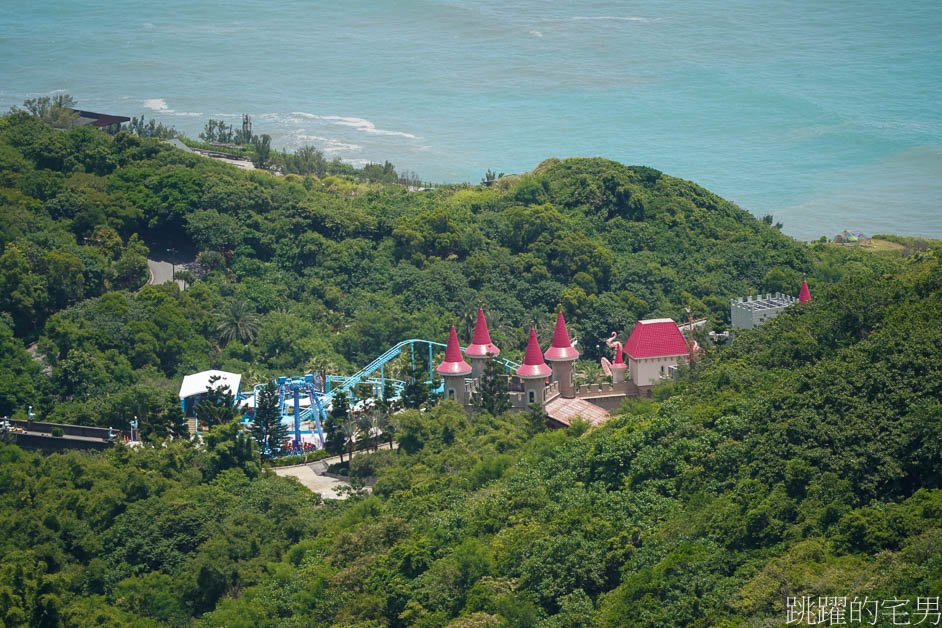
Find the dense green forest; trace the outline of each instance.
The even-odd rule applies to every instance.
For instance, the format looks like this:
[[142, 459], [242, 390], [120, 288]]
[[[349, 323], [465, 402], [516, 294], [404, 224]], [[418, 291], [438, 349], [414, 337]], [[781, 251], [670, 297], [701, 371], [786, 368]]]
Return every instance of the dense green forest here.
[[[942, 376], [940, 372], [942, 255], [931, 251], [905, 255], [795, 242], [770, 224], [697, 186], [646, 167], [628, 167], [601, 159], [548, 160], [527, 175], [501, 178], [488, 187], [452, 186], [417, 193], [399, 185], [366, 185], [356, 172], [319, 177], [247, 172], [175, 149], [154, 138], [82, 128], [59, 132], [24, 112], [0, 118], [0, 414], [24, 415], [27, 404], [48, 421], [125, 427], [139, 415], [149, 447], [43, 456], [0, 444], [0, 619], [8, 625], [719, 626], [784, 624], [786, 596], [838, 596], [915, 599], [942, 591]], [[269, 376], [322, 370], [349, 373], [404, 337], [443, 339], [450, 323], [467, 339], [478, 303], [486, 309], [494, 340], [508, 356], [520, 355], [531, 321], [546, 340], [552, 313], [561, 307], [586, 359], [597, 360], [604, 338], [643, 317], [681, 317], [685, 307], [725, 330], [731, 297], [770, 291], [794, 292], [806, 274], [815, 301], [795, 307], [726, 348], [711, 347], [697, 366], [647, 400], [627, 404], [604, 428], [546, 432], [538, 416], [478, 413], [471, 419], [450, 402], [395, 415], [400, 448], [354, 458], [352, 476], [377, 478], [371, 494], [323, 504], [299, 484], [263, 471], [254, 442], [232, 422], [215, 428], [202, 446], [163, 439], [177, 418], [175, 393], [183, 374], [211, 367], [241, 372], [251, 384]], [[148, 254], [172, 247], [193, 255], [188, 287], [146, 285]]]

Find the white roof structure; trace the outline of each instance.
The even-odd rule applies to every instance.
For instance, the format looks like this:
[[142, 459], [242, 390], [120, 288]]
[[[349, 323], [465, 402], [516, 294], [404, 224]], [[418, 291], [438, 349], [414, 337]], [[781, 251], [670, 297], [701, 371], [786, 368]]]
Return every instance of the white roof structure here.
[[[238, 394], [240, 384], [242, 376], [239, 374], [216, 370], [210, 370], [185, 376], [183, 380], [179, 394], [179, 398], [182, 399], [206, 392], [207, 388], [212, 387], [226, 386], [233, 396]], [[210, 379], [214, 377], [220, 377], [214, 384], [210, 384]]]

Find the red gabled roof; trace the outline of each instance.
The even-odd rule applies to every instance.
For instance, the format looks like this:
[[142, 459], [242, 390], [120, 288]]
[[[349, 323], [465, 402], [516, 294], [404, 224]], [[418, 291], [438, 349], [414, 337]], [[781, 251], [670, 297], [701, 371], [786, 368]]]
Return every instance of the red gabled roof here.
[[544, 362], [543, 355], [538, 342], [535, 330], [531, 328], [528, 344], [523, 364], [516, 371], [517, 376], [525, 379], [543, 377], [547, 377], [553, 372]]
[[572, 345], [570, 341], [565, 321], [562, 312], [559, 312], [557, 317], [552, 344], [545, 354], [545, 359], [553, 361], [563, 361], [574, 360], [579, 357], [579, 353]]
[[447, 342], [445, 358], [441, 365], [436, 369], [439, 374], [444, 375], [466, 375], [471, 373], [471, 367], [463, 360], [459, 343], [454, 325], [452, 325], [450, 330], [448, 344]]
[[499, 355], [500, 349], [492, 343], [483, 311], [480, 307], [479, 309], [472, 342], [465, 351], [465, 356], [480, 357], [485, 357], [491, 355]]
[[686, 341], [675, 322], [670, 318], [638, 321], [624, 346], [624, 351], [632, 358], [643, 358], [682, 355], [689, 353]]
[[806, 280], [803, 280], [800, 290], [799, 299], [798, 299], [800, 303], [806, 303], [811, 301], [810, 291], [807, 284]]

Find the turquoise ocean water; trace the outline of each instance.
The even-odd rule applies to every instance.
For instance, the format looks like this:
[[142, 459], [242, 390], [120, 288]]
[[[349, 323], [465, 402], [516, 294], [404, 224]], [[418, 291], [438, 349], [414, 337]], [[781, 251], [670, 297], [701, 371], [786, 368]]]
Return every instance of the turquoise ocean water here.
[[605, 156], [625, 163], [648, 165], [705, 186], [757, 215], [773, 213], [789, 234], [806, 239], [850, 229], [942, 237], [942, 4], [939, 0], [746, 2], [739, 0], [596, 2], [357, 0], [345, 2], [210, 2], [170, 0], [149, 3], [82, 0], [46, 3], [5, 0], [0, 9], [0, 105], [4, 110], [30, 97], [64, 89], [84, 108], [118, 114], [154, 117], [196, 137], [208, 118], [223, 118], [238, 126], [242, 112], [253, 115], [255, 133], [269, 133], [278, 148], [311, 144], [353, 163], [389, 160], [429, 181], [479, 181], [487, 169], [509, 173], [530, 170], [547, 156]]

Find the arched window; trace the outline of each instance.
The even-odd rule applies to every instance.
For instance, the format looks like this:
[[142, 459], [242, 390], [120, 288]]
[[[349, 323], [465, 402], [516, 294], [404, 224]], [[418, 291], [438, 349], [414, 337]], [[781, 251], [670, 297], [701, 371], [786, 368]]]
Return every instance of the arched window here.
[[529, 393], [529, 403], [531, 404], [535, 402], [535, 394], [533, 390], [530, 390]]
[[453, 400], [455, 399], [455, 390], [453, 389], [449, 389], [448, 392], [448, 399]]

